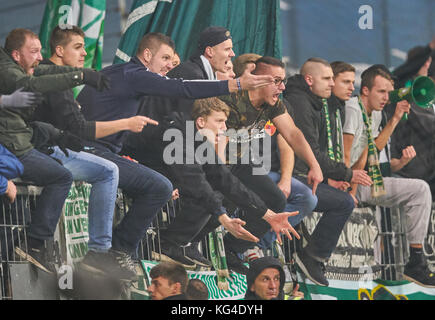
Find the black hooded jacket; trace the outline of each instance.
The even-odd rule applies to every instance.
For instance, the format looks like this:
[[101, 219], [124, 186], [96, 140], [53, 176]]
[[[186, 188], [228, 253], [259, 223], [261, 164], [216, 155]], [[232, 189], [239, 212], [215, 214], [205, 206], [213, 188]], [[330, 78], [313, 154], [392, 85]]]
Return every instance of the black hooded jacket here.
[[262, 271], [267, 268], [275, 268], [279, 271], [280, 275], [280, 282], [279, 293], [277, 298], [271, 300], [284, 300], [284, 293], [283, 289], [285, 284], [285, 274], [280, 261], [273, 257], [265, 256], [266, 257], [259, 258], [254, 260], [249, 263], [249, 270], [247, 274], [247, 290], [244, 299], [247, 300], [262, 300], [255, 293], [250, 290], [250, 288], [255, 281], [255, 280]]
[[[322, 100], [312, 92], [304, 79], [301, 75], [295, 75], [287, 79], [286, 89], [283, 94], [285, 99], [289, 102], [288, 108], [290, 108], [289, 113], [293, 115], [293, 118], [296, 125], [303, 133], [313, 152], [322, 170], [325, 180], [328, 178], [341, 181], [350, 181], [352, 177], [352, 170], [341, 163], [335, 161], [329, 158], [328, 153], [328, 141], [325, 115], [322, 109]], [[333, 143], [337, 142], [335, 119], [336, 108], [340, 108], [340, 103], [329, 100], [328, 103]], [[297, 175], [306, 175], [309, 169], [307, 165], [300, 159], [296, 157], [294, 172]]]
[[[248, 189], [237, 177], [233, 175], [228, 167], [220, 161], [214, 151], [212, 155], [214, 159], [212, 163], [200, 163], [196, 157], [194, 159], [195, 154], [199, 148], [204, 148], [206, 143], [210, 147], [206, 150], [213, 150], [213, 146], [207, 142], [205, 138], [201, 142], [195, 139], [195, 143], [189, 143], [186, 139], [186, 122], [191, 119], [183, 113], [173, 112], [162, 121], [159, 126], [159, 133], [153, 137], [153, 151], [155, 155], [155, 159], [160, 159], [161, 165], [165, 166], [167, 176], [171, 181], [175, 188], [179, 189], [180, 195], [186, 202], [188, 199], [196, 203], [201, 203], [211, 213], [219, 213], [222, 206], [223, 195], [229, 200], [241, 208], [249, 210], [254, 213], [259, 217], [263, 217], [267, 210], [265, 203], [253, 192]], [[163, 136], [168, 129], [179, 130], [183, 135], [182, 147], [183, 151], [183, 159], [190, 159], [177, 164], [165, 165], [163, 157], [165, 152], [165, 148], [170, 144], [174, 145], [175, 141], [163, 141]], [[197, 132], [195, 125], [193, 137]]]

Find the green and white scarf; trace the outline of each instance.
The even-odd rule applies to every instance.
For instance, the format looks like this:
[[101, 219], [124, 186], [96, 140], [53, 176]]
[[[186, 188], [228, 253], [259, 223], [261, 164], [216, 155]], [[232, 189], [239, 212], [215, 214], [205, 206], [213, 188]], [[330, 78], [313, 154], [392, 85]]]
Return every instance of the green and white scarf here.
[[372, 136], [372, 128], [371, 117], [368, 116], [359, 96], [358, 101], [362, 114], [363, 120], [366, 127], [368, 142], [368, 174], [373, 182], [371, 189], [371, 193], [372, 197], [378, 197], [383, 195], [386, 193], [381, 172], [380, 167], [376, 146]]
[[336, 118], [337, 142], [335, 145], [335, 151], [334, 148], [334, 144], [332, 140], [332, 133], [330, 120], [328, 106], [327, 99], [322, 99], [323, 108], [325, 115], [327, 131], [328, 145], [328, 154], [331, 159], [337, 162], [344, 162], [342, 151], [343, 149], [343, 139], [341, 119], [340, 112], [337, 107], [336, 114]]

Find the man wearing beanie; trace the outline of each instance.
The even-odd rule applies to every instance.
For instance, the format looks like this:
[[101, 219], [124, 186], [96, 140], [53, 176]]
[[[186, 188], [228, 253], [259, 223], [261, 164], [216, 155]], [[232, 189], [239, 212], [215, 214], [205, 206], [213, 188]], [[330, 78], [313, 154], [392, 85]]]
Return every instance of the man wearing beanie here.
[[284, 294], [283, 290], [285, 282], [285, 274], [280, 262], [275, 258], [268, 256], [256, 259], [250, 262], [249, 266], [249, 270], [247, 274], [247, 291], [244, 300], [284, 300]]
[[[172, 78], [181, 78], [185, 80], [216, 80], [216, 71], [226, 72], [226, 65], [235, 55], [232, 49], [233, 46], [230, 31], [223, 27], [217, 26], [206, 27], [200, 34], [196, 50], [191, 57], [167, 73], [167, 77]], [[140, 115], [146, 115], [157, 121], [163, 121], [164, 117], [173, 111], [184, 112], [189, 118], [195, 99], [152, 97], [148, 97], [143, 101], [139, 110]], [[148, 146], [147, 140], [152, 139], [156, 133], [155, 128], [146, 128], [139, 134], [129, 135], [124, 150], [124, 154], [127, 154], [144, 164], [156, 170], [161, 170], [156, 166], [156, 161], [152, 158], [154, 153]], [[211, 263], [198, 251], [198, 243], [192, 243], [192, 245], [185, 248], [185, 255], [197, 264], [201, 266], [210, 267]]]

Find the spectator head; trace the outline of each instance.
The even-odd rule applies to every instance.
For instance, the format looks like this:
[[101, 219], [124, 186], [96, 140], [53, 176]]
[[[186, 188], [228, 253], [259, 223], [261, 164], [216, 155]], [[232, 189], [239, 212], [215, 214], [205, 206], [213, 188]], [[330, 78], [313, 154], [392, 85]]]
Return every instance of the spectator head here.
[[195, 100], [192, 111], [192, 117], [195, 122], [196, 127], [202, 135], [206, 137], [210, 143], [214, 144], [219, 142], [223, 139], [223, 135], [227, 129], [225, 121], [227, 120], [230, 112], [228, 105], [221, 100], [215, 97], [212, 98], [200, 99]]
[[329, 98], [332, 92], [332, 89], [334, 85], [334, 75], [332, 69], [330, 65], [326, 60], [319, 58], [310, 58], [303, 64], [300, 70], [300, 74], [303, 76], [311, 91], [316, 95], [321, 98]]
[[184, 294], [186, 291], [188, 280], [187, 272], [182, 265], [177, 263], [171, 262], [162, 262], [152, 268], [150, 272], [151, 284], [148, 288], [148, 292], [150, 293], [152, 300], [161, 300], [171, 296], [179, 295], [180, 294]]
[[181, 62], [181, 61], [180, 57], [178, 53], [174, 51], [174, 54], [172, 62], [172, 68], [174, 68], [180, 64]]
[[375, 67], [372, 66], [364, 71], [361, 76], [361, 83], [360, 94], [366, 108], [370, 115], [373, 110], [381, 111], [388, 102], [389, 98], [389, 92], [393, 90], [393, 81], [390, 74], [383, 69], [385, 68]]
[[85, 60], [85, 56], [87, 55], [85, 48], [85, 40], [84, 42], [85, 35], [82, 29], [76, 26], [69, 26], [66, 28], [61, 28], [57, 25], [53, 30], [50, 37], [50, 41], [51, 59], [58, 65], [62, 65], [83, 68]]
[[[417, 46], [409, 50], [407, 56], [407, 62], [410, 62], [416, 60], [425, 55], [426, 49], [425, 51], [425, 47], [421, 46]], [[429, 69], [432, 62], [432, 57], [428, 55], [427, 59], [422, 61], [423, 64], [418, 66], [419, 68], [416, 74], [416, 76], [428, 76]]]
[[250, 262], [249, 266], [249, 270], [247, 274], [247, 292], [244, 299], [260, 298], [262, 300], [283, 299], [283, 289], [285, 282], [285, 274], [280, 262], [275, 258], [268, 256], [266, 257], [259, 258]]
[[230, 33], [230, 31], [225, 28], [216, 26], [212, 26], [205, 29], [200, 33], [198, 44], [198, 50], [199, 54], [204, 56], [209, 62], [214, 72], [218, 71], [225, 72], [226, 63], [233, 57], [235, 56], [233, 49], [232, 51], [233, 46], [232, 39]]
[[351, 65], [345, 62], [339, 61], [335, 61], [330, 64], [334, 75], [334, 86], [332, 92], [336, 97], [343, 101], [349, 100], [352, 96], [353, 91], [355, 90], [354, 86], [355, 80], [355, 68]]
[[141, 40], [138, 47], [136, 54], [139, 60], [152, 72], [157, 73], [163, 76], [173, 68], [173, 63], [172, 65], [175, 49], [175, 44], [173, 40], [169, 37], [161, 33], [153, 32], [145, 35]]
[[235, 74], [233, 70], [233, 64], [231, 60], [228, 60], [226, 64], [226, 71], [224, 72], [217, 71], [216, 73], [218, 81], [219, 80], [228, 80], [233, 79], [235, 78]]
[[280, 60], [276, 58], [268, 56], [260, 57], [256, 62], [256, 67], [252, 73], [256, 75], [270, 75], [274, 78], [274, 82], [266, 86], [261, 87], [250, 92], [251, 101], [257, 100], [260, 105], [266, 103], [272, 106], [278, 102], [280, 94], [284, 91], [285, 87], [286, 80], [285, 73], [285, 67], [284, 63]]
[[239, 56], [235, 58], [234, 63], [234, 67], [233, 67], [235, 75], [236, 78], [240, 77], [245, 71], [247, 68], [250, 71], [254, 70], [256, 65], [255, 64], [256, 61], [262, 56], [254, 53], [247, 53]]
[[190, 279], [187, 287], [186, 294], [188, 300], [208, 300], [208, 289], [204, 282], [199, 279]]
[[35, 69], [43, 59], [41, 53], [42, 46], [38, 37], [35, 33], [27, 29], [19, 28], [11, 31], [6, 38], [5, 45], [5, 49], [6, 51], [18, 65], [22, 67], [27, 74], [32, 75]]

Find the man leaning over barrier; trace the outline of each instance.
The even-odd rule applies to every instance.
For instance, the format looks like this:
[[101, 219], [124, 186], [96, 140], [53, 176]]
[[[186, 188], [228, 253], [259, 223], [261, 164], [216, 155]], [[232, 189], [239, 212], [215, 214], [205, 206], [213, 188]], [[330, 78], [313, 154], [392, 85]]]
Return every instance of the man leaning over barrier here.
[[[198, 242], [221, 223], [229, 233], [224, 238], [225, 243], [229, 243], [229, 239], [239, 239], [238, 243], [250, 245], [252, 241], [257, 242], [271, 227], [278, 235], [282, 233], [291, 238], [289, 231], [299, 238], [299, 236], [287, 221], [288, 217], [298, 213], [283, 212], [278, 214], [268, 208], [255, 192], [251, 191], [251, 186], [244, 185], [227, 167], [218, 156], [216, 152], [216, 145], [223, 141], [226, 128], [225, 122], [230, 109], [224, 102], [217, 98], [195, 100], [192, 117], [187, 119], [184, 113], [176, 112], [169, 115], [162, 125], [160, 141], [155, 150], [161, 155], [162, 161], [167, 162], [166, 158], [172, 149], [173, 144], [186, 139], [185, 144], [174, 151], [181, 152], [177, 158], [186, 162], [167, 165], [168, 176], [179, 190], [182, 201], [181, 210], [170, 224], [167, 229], [161, 231], [162, 246], [161, 250], [162, 254], [154, 253], [154, 258], [158, 259], [178, 261], [186, 267], [195, 267], [195, 263], [202, 263], [188, 256], [184, 257], [181, 247], [186, 245], [190, 242]], [[224, 206], [224, 200], [229, 200], [247, 212], [245, 216], [246, 221], [236, 218], [230, 218]], [[234, 253], [243, 253], [244, 246], [233, 245], [226, 254], [229, 268], [242, 273], [247, 272], [241, 268], [237, 269], [230, 262], [235, 259]], [[181, 137], [176, 137], [174, 142], [162, 142], [164, 135], [169, 132], [178, 133]], [[189, 119], [193, 120], [192, 128], [193, 132], [188, 132]], [[188, 136], [195, 137], [195, 141], [186, 141]]]
[[[261, 77], [247, 74], [237, 80], [223, 81], [187, 81], [180, 79], [169, 79], [158, 74], [161, 63], [165, 63], [166, 58], [171, 61], [174, 54], [174, 43], [169, 37], [158, 33], [153, 33], [144, 36], [134, 57], [129, 62], [106, 67], [101, 72], [111, 80], [112, 86], [108, 92], [98, 92], [89, 86], [85, 86], [77, 98], [82, 108], [85, 118], [89, 121], [109, 121], [131, 117], [137, 114], [140, 102], [144, 96], [153, 95], [192, 98], [200, 98], [221, 95], [238, 90], [238, 83], [243, 87], [250, 88], [266, 85], [273, 80], [266, 76]], [[173, 189], [170, 181], [162, 175], [155, 171], [138, 163], [125, 159], [118, 154], [122, 148], [126, 132], [122, 131], [93, 141], [87, 141], [86, 144], [95, 148], [94, 154], [114, 162], [119, 168], [119, 187], [134, 200], [123, 220], [113, 230], [112, 248], [118, 251], [127, 252], [131, 255], [135, 252], [141, 239], [145, 236], [146, 230], [156, 215], [158, 211], [171, 197]]]
[[[72, 184], [72, 173], [50, 156], [37, 150], [34, 144], [38, 144], [47, 152], [47, 146], [60, 145], [64, 151], [68, 147], [80, 149], [81, 145], [77, 143], [77, 138], [67, 132], [63, 133], [48, 124], [32, 127], [30, 123], [35, 107], [14, 108], [0, 108], [0, 142], [19, 158], [24, 167], [24, 172], [21, 178], [44, 188], [37, 200], [27, 234], [27, 252], [25, 246], [17, 247], [17, 253], [32, 262], [45, 271], [54, 271], [54, 266], [48, 261], [45, 241], [52, 239], [65, 200]], [[4, 49], [0, 47], [0, 94], [10, 94], [20, 87], [24, 90], [45, 93], [69, 89], [82, 84], [94, 85], [99, 91], [107, 88], [107, 80], [99, 73], [89, 69], [53, 66], [40, 66], [38, 62], [42, 61], [41, 46], [38, 36], [28, 29], [14, 29], [7, 36]]]
[[410, 248], [410, 256], [409, 261], [404, 268], [404, 278], [426, 287], [435, 287], [435, 274], [429, 270], [422, 247], [427, 233], [432, 202], [431, 192], [429, 186], [424, 180], [388, 177], [383, 177], [379, 166], [378, 153], [384, 148], [396, 126], [405, 112], [409, 112], [410, 106], [406, 99], [398, 102], [393, 116], [380, 132], [379, 128], [382, 117], [381, 111], [389, 100], [389, 92], [393, 90], [393, 84], [390, 74], [378, 67], [370, 67], [362, 73], [360, 95], [346, 100], [346, 119], [343, 128], [344, 138], [345, 162], [358, 170], [368, 166], [368, 172], [374, 184], [370, 187], [362, 185], [355, 187], [352, 191], [359, 202], [366, 204], [387, 207], [402, 206], [406, 217], [406, 233]]

